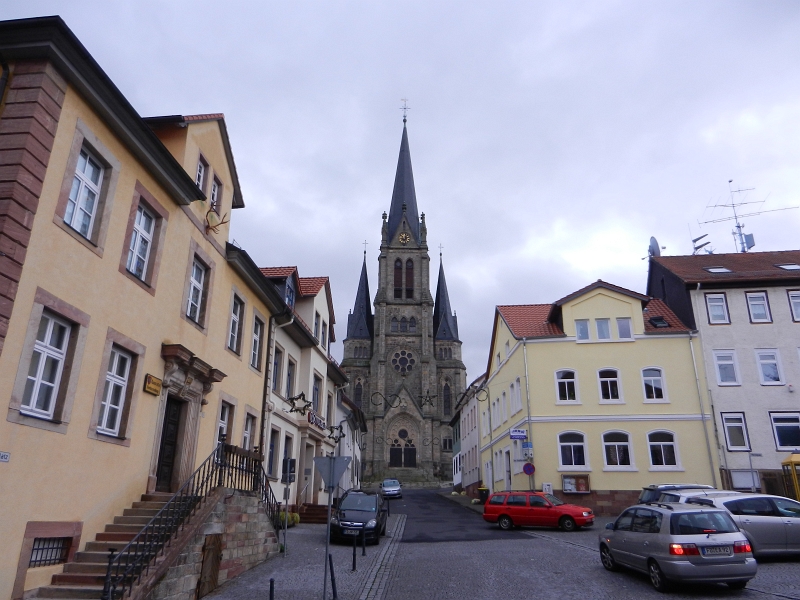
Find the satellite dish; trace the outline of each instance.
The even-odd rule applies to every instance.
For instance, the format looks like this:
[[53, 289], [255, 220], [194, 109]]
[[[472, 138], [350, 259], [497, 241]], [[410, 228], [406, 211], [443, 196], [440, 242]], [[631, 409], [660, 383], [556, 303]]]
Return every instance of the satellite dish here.
[[660, 248], [656, 238], [651, 236], [648, 251], [649, 256], [654, 257], [659, 257], [661, 254]]

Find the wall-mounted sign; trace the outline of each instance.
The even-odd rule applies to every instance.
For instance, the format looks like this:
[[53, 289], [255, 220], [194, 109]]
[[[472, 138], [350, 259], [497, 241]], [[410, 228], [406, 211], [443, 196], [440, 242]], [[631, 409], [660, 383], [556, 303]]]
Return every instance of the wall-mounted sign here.
[[589, 479], [589, 475], [562, 475], [562, 490], [564, 493], [585, 494], [590, 493]]
[[326, 424], [325, 420], [312, 410], [309, 410], [307, 417], [309, 423], [316, 426], [322, 430], [326, 430]]
[[510, 437], [512, 440], [515, 439], [522, 440], [527, 439], [527, 431], [524, 429], [513, 429], [513, 427], [510, 431]]
[[150, 374], [146, 374], [144, 382], [144, 392], [155, 395], [157, 396], [161, 394], [162, 388], [162, 380]]
[[532, 442], [528, 441], [526, 441], [522, 443], [522, 448], [524, 449], [528, 449], [532, 448]]
[[10, 453], [8, 452], [4, 452], [0, 451], [0, 462], [9, 462], [10, 460]]

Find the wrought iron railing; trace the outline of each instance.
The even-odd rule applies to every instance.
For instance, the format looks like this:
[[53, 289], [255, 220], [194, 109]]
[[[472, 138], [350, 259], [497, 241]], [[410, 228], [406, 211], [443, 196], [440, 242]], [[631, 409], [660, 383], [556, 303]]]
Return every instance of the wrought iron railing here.
[[278, 517], [278, 506], [263, 469], [261, 458], [257, 453], [220, 442], [208, 458], [203, 462], [180, 488], [131, 541], [118, 553], [110, 552], [102, 599], [107, 600], [123, 598], [146, 576], [158, 556], [163, 555], [167, 546], [183, 529], [189, 517], [193, 516], [216, 488], [222, 486], [237, 490], [256, 492], [264, 503], [267, 514], [275, 528]]

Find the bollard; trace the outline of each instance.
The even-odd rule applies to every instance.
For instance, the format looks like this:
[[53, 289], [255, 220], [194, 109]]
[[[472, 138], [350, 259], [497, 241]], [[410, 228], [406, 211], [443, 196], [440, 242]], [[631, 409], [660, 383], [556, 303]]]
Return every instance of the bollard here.
[[352, 568], [352, 572], [356, 572], [356, 556], [357, 540], [357, 536], [353, 536], [353, 551]]
[[362, 556], [366, 556], [366, 530], [362, 530]]
[[333, 596], [333, 600], [338, 600], [335, 576], [334, 573], [334, 569], [332, 557], [332, 554], [328, 554], [329, 564], [330, 564], [331, 582]]
[[270, 578], [269, 596], [269, 600], [274, 600], [274, 586], [275, 582], [274, 578]]

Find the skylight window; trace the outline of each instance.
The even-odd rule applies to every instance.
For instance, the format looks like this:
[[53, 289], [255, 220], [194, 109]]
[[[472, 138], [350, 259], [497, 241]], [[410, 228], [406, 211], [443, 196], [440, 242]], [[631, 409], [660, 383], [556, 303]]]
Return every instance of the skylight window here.
[[800, 265], [799, 265], [795, 263], [791, 263], [789, 264], [782, 264], [774, 265], [780, 268], [786, 270], [800, 270]]
[[733, 272], [729, 269], [725, 267], [720, 266], [716, 266], [714, 267], [704, 267], [705, 270], [711, 273], [730, 273]]
[[663, 316], [654, 316], [649, 319], [649, 321], [653, 327], [660, 328], [666, 328], [671, 326], [667, 322]]

